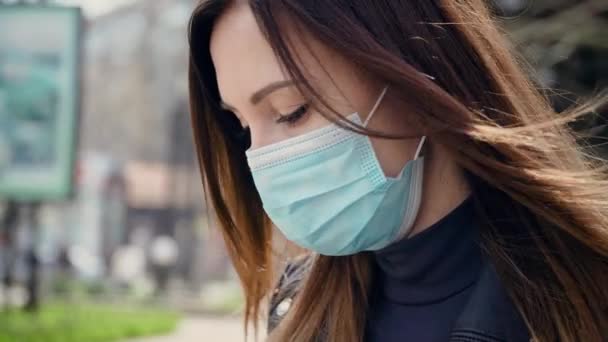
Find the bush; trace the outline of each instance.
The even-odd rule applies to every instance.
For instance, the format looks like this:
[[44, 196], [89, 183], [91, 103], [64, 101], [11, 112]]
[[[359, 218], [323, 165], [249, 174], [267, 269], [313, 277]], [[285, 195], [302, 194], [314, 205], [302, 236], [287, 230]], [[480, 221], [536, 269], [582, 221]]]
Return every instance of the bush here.
[[0, 342], [109, 342], [128, 338], [169, 333], [175, 328], [179, 319], [177, 314], [170, 312], [155, 309], [133, 308], [126, 308], [104, 305], [96, 305], [92, 304], [80, 305], [54, 304], [45, 306], [37, 313], [27, 313], [19, 311], [8, 311], [0, 313]]

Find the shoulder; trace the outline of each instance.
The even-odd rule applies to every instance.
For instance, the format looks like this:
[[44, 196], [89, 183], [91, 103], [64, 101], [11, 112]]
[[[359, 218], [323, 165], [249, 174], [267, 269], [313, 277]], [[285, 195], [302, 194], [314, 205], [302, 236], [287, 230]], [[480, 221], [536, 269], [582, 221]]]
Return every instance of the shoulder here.
[[[470, 298], [456, 322], [452, 331], [450, 341], [458, 342], [462, 341], [499, 342], [530, 342], [530, 335], [526, 324], [508, 295], [494, 267], [490, 263], [485, 263], [481, 273]], [[276, 328], [290, 308], [310, 268], [312, 260], [312, 256], [303, 256], [290, 261], [285, 267], [271, 298], [269, 312], [268, 329], [269, 333]]]
[[490, 263], [486, 262], [469, 300], [454, 326], [450, 341], [468, 341], [472, 340], [494, 342], [530, 342], [530, 333], [521, 315], [505, 289], [496, 270]]
[[307, 255], [292, 259], [286, 265], [273, 292], [270, 302], [268, 322], [268, 332], [272, 331], [279, 324], [290, 308], [302, 284], [304, 279], [310, 268], [312, 257]]

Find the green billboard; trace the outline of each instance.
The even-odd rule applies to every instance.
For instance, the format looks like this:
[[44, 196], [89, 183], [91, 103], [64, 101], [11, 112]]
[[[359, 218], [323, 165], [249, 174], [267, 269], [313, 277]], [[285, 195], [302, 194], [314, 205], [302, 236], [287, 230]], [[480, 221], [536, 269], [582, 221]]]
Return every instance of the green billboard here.
[[80, 106], [80, 58], [82, 22], [80, 9], [71, 7], [0, 5], [0, 199], [11, 199], [21, 201], [40, 201], [68, 199], [73, 191], [73, 178]]

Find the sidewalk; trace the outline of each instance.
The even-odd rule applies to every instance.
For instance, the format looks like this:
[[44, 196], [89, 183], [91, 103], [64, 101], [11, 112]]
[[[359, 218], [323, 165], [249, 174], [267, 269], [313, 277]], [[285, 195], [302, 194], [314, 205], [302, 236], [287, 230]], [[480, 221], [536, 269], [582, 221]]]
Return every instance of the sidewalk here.
[[130, 340], [124, 342], [213, 342], [217, 341], [222, 342], [245, 342], [242, 322], [238, 319], [230, 318], [221, 318], [195, 317], [184, 317], [180, 323], [175, 333], [171, 335], [165, 336], [147, 338]]

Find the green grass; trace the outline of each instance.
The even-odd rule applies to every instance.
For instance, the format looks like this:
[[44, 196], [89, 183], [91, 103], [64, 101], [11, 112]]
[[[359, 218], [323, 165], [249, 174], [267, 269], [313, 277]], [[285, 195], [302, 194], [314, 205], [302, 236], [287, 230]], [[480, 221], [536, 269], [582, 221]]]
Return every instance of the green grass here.
[[37, 313], [25, 313], [20, 311], [0, 312], [0, 342], [102, 342], [119, 341], [127, 338], [163, 334], [168, 333], [175, 329], [179, 318], [177, 314], [156, 309], [130, 308], [125, 308], [107, 305], [97, 305], [93, 304], [79, 305], [54, 304], [45, 306]]

